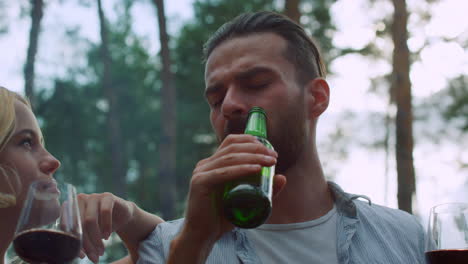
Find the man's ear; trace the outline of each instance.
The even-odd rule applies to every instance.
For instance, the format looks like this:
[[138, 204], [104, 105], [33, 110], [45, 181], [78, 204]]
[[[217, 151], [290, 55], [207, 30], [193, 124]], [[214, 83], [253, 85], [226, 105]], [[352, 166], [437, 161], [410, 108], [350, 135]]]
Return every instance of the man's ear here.
[[325, 79], [317, 77], [309, 82], [306, 87], [306, 93], [309, 113], [311, 117], [318, 118], [327, 108], [329, 104], [329, 97], [330, 93], [328, 84]]

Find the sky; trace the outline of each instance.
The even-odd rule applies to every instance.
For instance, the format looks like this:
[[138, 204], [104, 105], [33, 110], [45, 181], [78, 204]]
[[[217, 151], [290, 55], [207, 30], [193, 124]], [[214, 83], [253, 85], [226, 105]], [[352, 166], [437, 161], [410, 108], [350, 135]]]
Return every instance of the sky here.
[[[442, 0], [429, 6], [426, 0], [407, 0], [411, 15], [409, 29], [411, 33], [408, 43], [411, 51], [415, 52], [422, 49], [421, 59], [413, 64], [411, 77], [414, 101], [422, 100], [445, 88], [449, 79], [468, 72], [468, 49], [459, 44], [468, 40], [468, 20], [466, 16], [468, 0]], [[414, 154], [416, 172], [418, 177], [415, 207], [422, 219], [426, 219], [431, 206], [443, 202], [468, 201], [466, 169], [462, 171], [457, 165], [457, 161], [468, 163], [468, 154], [466, 150], [460, 150], [460, 146], [468, 146], [468, 136], [450, 130], [450, 138], [441, 138], [442, 146], [426, 143], [423, 134], [435, 127], [429, 124], [415, 125], [415, 136], [416, 147]], [[368, 93], [371, 85], [370, 79], [392, 71], [388, 63], [353, 54], [336, 59], [331, 66], [335, 74], [328, 77], [331, 89], [331, 100], [329, 108], [319, 126], [319, 138], [325, 139], [339, 126], [344, 126], [353, 131], [351, 141], [363, 140], [373, 133], [356, 124], [338, 124], [337, 117], [345, 111], [357, 112], [359, 122], [368, 122], [368, 113], [383, 113], [388, 107], [382, 94]], [[50, 76], [60, 76], [69, 65], [84, 63], [84, 55], [79, 43], [72, 43], [63, 37], [65, 28], [75, 27], [92, 42], [99, 42], [97, 15], [94, 8], [79, 7], [69, 1], [63, 4], [49, 0], [43, 23], [43, 30], [36, 69], [37, 83], [47, 83]], [[395, 164], [390, 160], [388, 178], [384, 178], [386, 160], [383, 151], [370, 151], [366, 148], [354, 144], [347, 161], [340, 163], [334, 179], [349, 192], [363, 194], [371, 197], [373, 202], [397, 208]], [[373, 22], [393, 11], [390, 1], [376, 1], [375, 7], [368, 11], [369, 0], [339, 0], [331, 8], [332, 16], [338, 30], [333, 39], [333, 44], [339, 47], [361, 48], [371, 41], [386, 52], [384, 56], [391, 56], [392, 47], [390, 42], [375, 38], [375, 28], [383, 29], [384, 24]], [[20, 9], [16, 1], [7, 1], [8, 19], [15, 22], [9, 24], [9, 34], [0, 35], [0, 84], [22, 93], [24, 84], [22, 70], [25, 61], [30, 23], [26, 16], [20, 19]], [[136, 21], [135, 31], [146, 38], [152, 54], [156, 54], [159, 47], [157, 23], [154, 9], [137, 1], [133, 10]], [[166, 2], [169, 32], [175, 34], [182, 24], [193, 16], [191, 4], [194, 0], [171, 0]], [[429, 23], [420, 22], [420, 12], [430, 8], [432, 17]], [[113, 1], [104, 1], [106, 13], [113, 20]], [[448, 42], [440, 38], [452, 40]]]

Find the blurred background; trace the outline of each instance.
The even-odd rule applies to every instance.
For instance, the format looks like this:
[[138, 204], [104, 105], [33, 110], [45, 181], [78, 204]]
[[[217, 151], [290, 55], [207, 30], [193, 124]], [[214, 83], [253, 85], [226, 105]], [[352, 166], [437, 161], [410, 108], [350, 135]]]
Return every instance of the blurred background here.
[[[208, 120], [209, 109], [203, 98], [204, 84], [203, 80], [202, 45], [220, 25], [243, 11], [272, 10], [286, 14], [304, 26], [320, 45], [326, 61], [331, 92], [331, 104], [319, 123], [319, 150], [327, 177], [341, 185], [346, 191], [367, 195], [375, 203], [405, 210], [418, 216], [422, 224], [426, 224], [430, 207], [442, 202], [468, 201], [468, 20], [466, 16], [468, 2], [463, 0], [218, 0], [0, 0], [0, 85], [28, 96], [32, 101], [46, 140], [47, 149], [63, 162], [55, 177], [75, 184], [80, 192], [110, 192], [135, 202], [146, 210], [170, 219], [183, 216], [188, 183], [195, 163], [209, 155], [217, 145]], [[107, 242], [108, 249], [101, 263], [108, 263], [125, 255], [126, 251], [116, 237]]]

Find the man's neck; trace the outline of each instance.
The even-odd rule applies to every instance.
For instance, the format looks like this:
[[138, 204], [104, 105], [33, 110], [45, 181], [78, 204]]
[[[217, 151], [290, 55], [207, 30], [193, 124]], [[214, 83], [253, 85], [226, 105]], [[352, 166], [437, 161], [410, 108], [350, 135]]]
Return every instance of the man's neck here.
[[282, 224], [302, 222], [313, 220], [323, 216], [333, 208], [333, 197], [324, 176], [318, 156], [314, 153], [308, 155], [304, 155], [308, 160], [298, 161], [296, 165], [284, 173], [287, 179], [287, 183], [283, 189], [273, 200], [273, 205], [272, 214], [267, 223], [272, 224]]

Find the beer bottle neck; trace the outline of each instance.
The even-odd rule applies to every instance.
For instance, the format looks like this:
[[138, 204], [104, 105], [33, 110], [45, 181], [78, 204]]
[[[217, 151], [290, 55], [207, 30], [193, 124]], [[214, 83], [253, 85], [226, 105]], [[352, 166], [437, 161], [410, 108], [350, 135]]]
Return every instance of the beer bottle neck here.
[[266, 116], [263, 112], [260, 112], [254, 111], [250, 113], [246, 127], [246, 128], [244, 133], [264, 138], [267, 138]]

